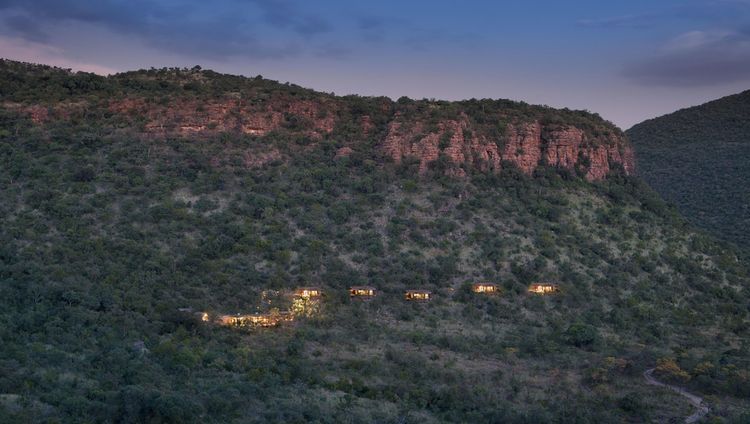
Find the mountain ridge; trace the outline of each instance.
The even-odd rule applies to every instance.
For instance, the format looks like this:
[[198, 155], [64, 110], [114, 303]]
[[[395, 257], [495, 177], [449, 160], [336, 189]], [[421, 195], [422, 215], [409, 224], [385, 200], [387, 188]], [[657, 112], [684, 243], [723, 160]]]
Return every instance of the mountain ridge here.
[[[162, 137], [213, 137], [226, 133], [262, 137], [272, 132], [285, 132], [289, 135], [307, 139], [303, 143], [312, 143], [337, 137], [347, 137], [344, 147], [357, 150], [357, 140], [373, 136], [383, 156], [396, 163], [411, 158], [418, 160], [420, 174], [444, 156], [448, 174], [464, 177], [471, 168], [495, 173], [503, 167], [516, 167], [529, 176], [540, 166], [548, 166], [579, 175], [590, 181], [600, 180], [613, 173], [633, 174], [635, 167], [632, 148], [619, 129], [594, 114], [582, 111], [561, 110], [505, 100], [471, 100], [455, 102], [401, 99], [395, 102], [383, 97], [336, 96], [266, 80], [260, 77], [250, 78], [219, 74], [198, 68], [132, 71], [105, 77], [30, 66], [42, 75], [34, 81], [22, 81], [3, 90], [4, 108], [29, 118], [37, 126], [61, 120], [85, 120], [89, 107], [105, 108], [110, 115], [101, 119], [115, 126], [132, 128], [143, 135]], [[23, 95], [29, 91], [25, 86], [32, 84], [45, 92], [40, 83], [55, 89], [54, 72], [81, 82], [62, 84], [67, 93], [66, 102]], [[22, 80], [19, 74], [28, 74], [30, 65], [4, 61], [1, 76], [7, 80]], [[162, 84], [179, 93], [167, 99], [157, 99], [137, 93], [139, 87], [165, 88]], [[104, 104], [93, 104], [91, 98], [98, 95]], [[358, 128], [352, 128], [352, 122], [358, 122]], [[110, 98], [101, 99], [102, 93]]]
[[750, 161], [750, 90], [722, 98], [701, 105], [683, 109], [633, 126], [626, 133], [636, 149], [639, 166], [639, 175], [667, 200], [675, 204], [678, 208], [691, 222], [721, 238], [734, 242], [745, 248], [750, 248], [750, 237], [746, 230], [750, 224]]

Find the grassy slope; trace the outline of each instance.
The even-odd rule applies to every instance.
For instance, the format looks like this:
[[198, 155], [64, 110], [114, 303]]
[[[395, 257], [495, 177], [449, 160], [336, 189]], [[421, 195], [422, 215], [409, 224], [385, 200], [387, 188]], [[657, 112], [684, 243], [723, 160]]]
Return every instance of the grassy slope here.
[[[718, 416], [739, 418], [748, 396], [748, 268], [731, 248], [692, 230], [638, 181], [615, 178], [594, 186], [547, 170], [532, 179], [507, 171], [500, 176], [474, 175], [464, 181], [440, 177], [440, 171], [420, 179], [411, 165], [385, 165], [368, 139], [350, 158], [332, 159], [340, 142], [334, 139], [302, 147], [276, 134], [264, 138], [230, 137], [200, 142], [145, 140], [90, 125], [60, 124], [40, 128], [6, 113], [0, 152], [0, 214], [0, 321], [0, 420], [97, 419], [222, 422], [239, 421], [573, 422], [642, 421], [690, 414], [680, 397], [644, 385], [639, 372], [663, 357], [673, 357], [690, 375], [693, 389], [712, 396]], [[247, 333], [203, 326], [174, 313], [179, 306], [225, 312], [254, 310], [263, 289], [289, 289], [302, 284], [322, 285], [328, 292], [322, 316], [287, 328]], [[256, 169], [210, 167], [211, 157], [276, 145], [291, 159]], [[351, 284], [373, 284], [382, 289], [384, 295], [369, 304], [349, 303], [345, 290]], [[470, 296], [465, 285], [478, 279], [501, 282], [504, 295], [488, 299]], [[527, 283], [541, 279], [560, 282], [561, 295], [540, 299], [524, 294]], [[423, 306], [402, 303], [403, 289], [422, 286], [436, 291], [436, 300]], [[146, 342], [147, 354], [133, 348], [136, 341]]]
[[627, 133], [636, 148], [639, 172], [650, 185], [669, 201], [675, 203], [689, 220], [720, 237], [746, 247], [750, 245], [750, 237], [746, 230], [750, 222], [750, 163], [750, 120], [750, 90], [695, 107], [681, 110], [666, 116], [646, 121], [631, 128]]

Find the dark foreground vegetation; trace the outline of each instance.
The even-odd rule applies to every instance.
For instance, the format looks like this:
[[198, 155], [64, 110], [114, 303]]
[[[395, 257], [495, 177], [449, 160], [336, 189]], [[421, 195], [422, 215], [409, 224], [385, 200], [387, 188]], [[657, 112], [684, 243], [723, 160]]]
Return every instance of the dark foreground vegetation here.
[[[690, 406], [675, 393], [644, 384], [642, 370], [656, 366], [659, 379], [685, 385], [712, 403], [712, 420], [734, 423], [747, 422], [750, 402], [749, 279], [747, 260], [731, 246], [695, 230], [638, 179], [616, 176], [592, 185], [573, 175], [542, 167], [532, 179], [508, 168], [497, 174], [474, 173], [464, 178], [445, 177], [439, 160], [426, 175], [418, 177], [414, 163], [390, 164], [375, 152], [376, 138], [365, 138], [348, 157], [333, 157], [355, 130], [340, 127], [328, 138], [313, 143], [282, 131], [262, 137], [225, 135], [207, 140], [147, 139], [91, 121], [69, 121], [37, 125], [11, 109], [1, 115], [0, 167], [0, 422], [494, 422], [541, 423], [661, 422], [690, 415]], [[322, 286], [326, 292], [321, 313], [287, 326], [247, 331], [211, 326], [178, 312], [177, 308], [242, 313], [276, 306], [261, 301], [263, 291]], [[211, 161], [230, 152], [255, 151], [277, 147], [285, 158], [254, 168]], [[350, 302], [346, 289], [352, 285], [375, 285], [382, 294], [370, 302]], [[561, 292], [548, 296], [530, 296], [525, 288], [535, 281], [555, 281]], [[402, 292], [410, 288], [428, 288], [435, 296], [429, 303], [404, 303]], [[498, 282], [501, 294], [477, 297], [469, 288], [476, 281]]]

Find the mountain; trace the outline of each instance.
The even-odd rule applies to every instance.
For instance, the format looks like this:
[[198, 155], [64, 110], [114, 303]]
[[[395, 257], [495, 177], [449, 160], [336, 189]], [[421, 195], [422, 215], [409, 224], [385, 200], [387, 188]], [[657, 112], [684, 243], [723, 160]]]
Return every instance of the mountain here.
[[[554, 109], [503, 100], [439, 101], [335, 96], [265, 79], [224, 75], [201, 69], [151, 69], [104, 77], [6, 60], [0, 69], [0, 214], [0, 339], [0, 422], [345, 422], [662, 422], [690, 415], [690, 405], [676, 393], [647, 384], [643, 371], [656, 367], [653, 376], [710, 397], [712, 419], [742, 423], [750, 406], [748, 348], [750, 273], [742, 252], [692, 227], [635, 176], [630, 145], [619, 130], [592, 113]], [[220, 326], [238, 312], [293, 320], [273, 328]], [[296, 287], [321, 287], [325, 297], [313, 306], [291, 295]], [[372, 286], [378, 292], [372, 301], [349, 299], [350, 286]], [[430, 291], [430, 302], [407, 302], [403, 294], [411, 288]], [[474, 282], [497, 283], [498, 295], [471, 292]], [[558, 289], [544, 296], [528, 292], [529, 285], [542, 282]]]
[[733, 242], [746, 248], [750, 246], [750, 235], [746, 229], [750, 226], [750, 133], [750, 90], [739, 94], [726, 97], [698, 106], [685, 109], [635, 125], [626, 132], [638, 152], [638, 174], [667, 200], [674, 203], [690, 221], [719, 237]]
[[108, 78], [45, 67], [34, 67], [32, 72], [23, 64], [7, 61], [2, 74], [5, 84], [1, 92], [5, 108], [38, 124], [50, 122], [92, 123], [109, 128], [127, 128], [132, 135], [165, 138], [185, 137], [194, 138], [225, 136], [269, 136], [293, 138], [296, 144], [313, 144], [322, 140], [338, 143], [344, 153], [361, 147], [364, 140], [371, 138], [378, 141], [377, 153], [397, 163], [408, 156], [418, 159], [420, 173], [424, 173], [428, 165], [443, 157], [449, 173], [461, 175], [474, 168], [497, 171], [509, 164], [530, 175], [542, 164], [580, 174], [589, 180], [598, 180], [619, 169], [626, 174], [633, 173], [633, 155], [620, 130], [593, 114], [581, 111], [559, 110], [503, 100], [473, 100], [462, 102], [440, 102], [414, 101], [407, 98], [394, 102], [386, 98], [338, 97], [258, 78], [251, 79], [217, 74], [210, 71], [177, 69], [130, 72]]

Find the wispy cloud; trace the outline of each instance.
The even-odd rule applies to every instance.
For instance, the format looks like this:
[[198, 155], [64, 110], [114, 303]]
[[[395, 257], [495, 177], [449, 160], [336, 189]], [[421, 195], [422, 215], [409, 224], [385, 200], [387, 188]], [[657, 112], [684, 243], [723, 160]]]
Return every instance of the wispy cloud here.
[[750, 31], [744, 30], [696, 31], [684, 32], [665, 43], [657, 54], [627, 66], [623, 72], [626, 77], [640, 84], [649, 85], [689, 87], [718, 85], [750, 80]]
[[326, 20], [319, 16], [300, 12], [296, 6], [288, 0], [248, 0], [248, 3], [253, 3], [259, 7], [262, 11], [265, 22], [281, 28], [290, 28], [298, 34], [306, 36], [311, 36], [332, 31], [332, 25]]
[[377, 16], [358, 16], [355, 20], [357, 28], [360, 32], [363, 40], [367, 42], [371, 42], [375, 43], [384, 41], [388, 32], [388, 27], [394, 24], [393, 20], [391, 20]]
[[24, 39], [36, 42], [45, 42], [49, 40], [50, 36], [40, 28], [40, 26], [32, 19], [24, 15], [11, 15], [6, 17], [3, 21], [9, 33], [19, 36]]
[[662, 27], [669, 22], [677, 21], [690, 22], [694, 24], [702, 23], [706, 24], [722, 20], [740, 20], [747, 17], [750, 12], [750, 0], [694, 0], [675, 5], [662, 5], [655, 1], [651, 11], [639, 13], [579, 19], [576, 23], [580, 27], [601, 28], [625, 28], [638, 29]]
[[0, 36], [0, 52], [7, 58], [29, 62], [46, 64], [81, 71], [90, 72], [102, 75], [113, 74], [118, 71], [112, 68], [73, 59], [66, 57], [63, 51], [59, 49], [46, 44], [21, 40], [16, 38], [12, 38]]
[[[126, 2], [114, 0], [98, 0], [94, 2], [85, 0], [0, 0], [0, 11], [5, 17], [5, 25], [0, 28], [4, 33], [20, 37], [29, 41], [46, 41], [52, 39], [48, 29], [58, 24], [83, 23], [97, 25], [115, 32], [135, 37], [152, 46], [172, 52], [213, 59], [219, 59], [237, 56], [260, 58], [279, 58], [302, 53], [304, 45], [314, 48], [314, 37], [332, 30], [332, 26], [324, 17], [305, 12], [295, 3], [290, 0], [249, 0], [242, 2], [234, 0], [216, 0], [209, 3], [199, 0], [157, 2], [145, 0], [131, 0]], [[264, 37], [263, 27], [285, 32], [287, 37]]]

